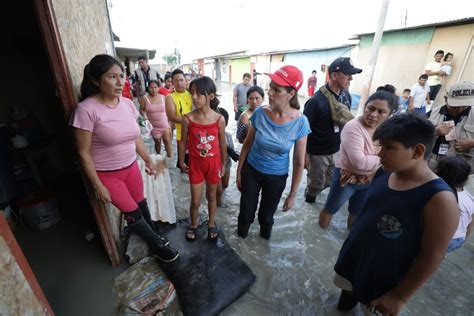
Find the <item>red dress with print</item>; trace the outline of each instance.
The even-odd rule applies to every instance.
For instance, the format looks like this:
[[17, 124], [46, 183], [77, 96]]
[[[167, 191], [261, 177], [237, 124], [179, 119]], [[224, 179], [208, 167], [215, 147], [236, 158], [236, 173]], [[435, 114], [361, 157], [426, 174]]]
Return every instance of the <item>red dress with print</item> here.
[[206, 125], [199, 124], [192, 121], [186, 114], [185, 116], [189, 122], [188, 129], [188, 138], [189, 162], [189, 168], [188, 173], [191, 184], [199, 184], [205, 180], [211, 184], [216, 184], [220, 183], [222, 165], [219, 138], [219, 127], [220, 115], [216, 122]]

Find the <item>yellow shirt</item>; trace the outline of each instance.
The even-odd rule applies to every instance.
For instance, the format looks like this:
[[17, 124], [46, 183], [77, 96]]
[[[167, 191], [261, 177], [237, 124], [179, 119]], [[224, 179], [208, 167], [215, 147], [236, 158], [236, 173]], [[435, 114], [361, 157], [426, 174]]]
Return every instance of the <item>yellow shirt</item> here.
[[[175, 104], [176, 112], [176, 114], [182, 117], [185, 114], [189, 113], [192, 109], [192, 97], [189, 91], [185, 90], [185, 92], [178, 92], [176, 91], [170, 94], [172, 97]], [[181, 124], [179, 123], [175, 123], [176, 133], [176, 137], [177, 141], [181, 141]]]

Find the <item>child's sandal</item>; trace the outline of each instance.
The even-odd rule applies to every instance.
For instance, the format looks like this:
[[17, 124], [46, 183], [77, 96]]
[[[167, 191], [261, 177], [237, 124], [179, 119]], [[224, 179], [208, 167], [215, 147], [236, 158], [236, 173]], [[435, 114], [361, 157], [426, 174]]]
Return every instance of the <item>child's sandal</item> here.
[[185, 236], [186, 240], [191, 241], [195, 241], [197, 236], [197, 229], [198, 228], [189, 226], [186, 231], [185, 234]]
[[216, 241], [218, 239], [219, 235], [219, 231], [216, 225], [212, 227], [208, 227], [208, 239], [212, 241]]

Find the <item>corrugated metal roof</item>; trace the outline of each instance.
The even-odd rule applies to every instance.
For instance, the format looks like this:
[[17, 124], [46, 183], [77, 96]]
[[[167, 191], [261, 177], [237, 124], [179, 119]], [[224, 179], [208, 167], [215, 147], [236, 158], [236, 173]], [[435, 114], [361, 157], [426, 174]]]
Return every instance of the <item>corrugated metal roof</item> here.
[[[404, 31], [411, 30], [428, 27], [445, 27], [461, 25], [474, 23], [474, 17], [467, 17], [465, 18], [452, 20], [440, 22], [433, 23], [401, 28], [386, 30], [384, 30], [384, 34], [385, 33], [400, 31]], [[370, 32], [368, 33], [356, 34], [350, 37], [349, 39], [359, 39], [361, 35], [362, 36], [371, 35], [376, 33], [374, 32]]]
[[251, 53], [249, 55], [249, 51], [242, 51], [229, 53], [225, 54], [206, 57], [194, 59], [194, 61], [201, 59], [211, 59], [227, 57], [230, 58], [237, 58], [254, 56], [261, 55], [268, 55], [283, 54], [292, 53], [307, 52], [320, 51], [338, 49], [342, 48], [355, 46], [357, 44], [353, 44], [347, 43], [349, 44], [344, 44], [339, 46], [319, 48], [301, 49], [284, 50], [267, 52]]
[[211, 56], [201, 57], [203, 58], [197, 58], [193, 60], [206, 59], [211, 59], [227, 57], [244, 57], [248, 55], [246, 55], [247, 51], [236, 51], [238, 52], [234, 52], [223, 54]]
[[136, 59], [140, 56], [146, 56], [146, 52], [148, 51], [148, 55], [149, 59], [153, 59], [155, 57], [156, 51], [157, 50], [150, 50], [135, 48], [121, 47], [117, 47], [116, 45], [115, 49], [117, 54], [121, 57], [127, 57], [132, 59]]
[[342, 48], [355, 46], [355, 44], [342, 44], [344, 45], [337, 46], [320, 48], [300, 49], [287, 50], [275, 51], [265, 52], [252, 54], [253, 56], [258, 55], [266, 55], [283, 54], [294, 53], [307, 52], [320, 51], [338, 49]]

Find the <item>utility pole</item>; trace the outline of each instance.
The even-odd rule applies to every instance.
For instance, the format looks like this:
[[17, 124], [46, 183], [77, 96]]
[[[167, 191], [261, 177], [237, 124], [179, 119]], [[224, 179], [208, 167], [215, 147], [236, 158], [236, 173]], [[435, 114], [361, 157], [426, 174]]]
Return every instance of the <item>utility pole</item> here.
[[386, 17], [388, 10], [390, 0], [383, 0], [383, 1], [373, 42], [369, 59], [368, 68], [363, 70], [362, 76], [364, 81], [363, 85], [362, 90], [360, 101], [357, 112], [357, 116], [362, 115], [364, 108], [365, 103], [368, 98], [376, 64], [379, 50], [383, 33], [383, 29], [385, 22]]

